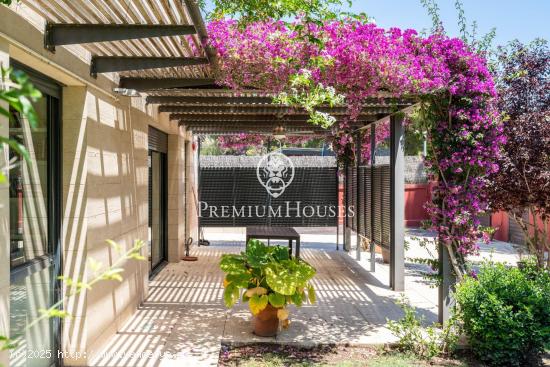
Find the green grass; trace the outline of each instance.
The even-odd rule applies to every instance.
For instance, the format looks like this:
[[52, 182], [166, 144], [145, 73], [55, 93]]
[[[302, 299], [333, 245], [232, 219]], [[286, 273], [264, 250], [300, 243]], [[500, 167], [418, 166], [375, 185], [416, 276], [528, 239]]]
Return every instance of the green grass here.
[[[419, 360], [411, 356], [395, 353], [385, 355], [375, 356], [367, 360], [353, 360], [327, 363], [311, 362], [304, 361], [298, 362], [279, 355], [269, 353], [257, 358], [246, 359], [239, 361], [238, 366], [243, 367], [285, 367], [289, 366], [304, 367], [387, 367], [426, 367], [431, 365], [427, 362]], [[452, 363], [451, 367], [467, 367], [467, 364], [461, 363]], [[446, 366], [444, 364], [435, 366]]]
[[[374, 357], [373, 360], [368, 361], [367, 366], [370, 367], [385, 367], [389, 366], [396, 367], [406, 367], [431, 366], [428, 362], [419, 360], [415, 357], [403, 354], [397, 353], [391, 353], [393, 354], [382, 355]], [[434, 366], [468, 367], [468, 364], [462, 362], [456, 361], [451, 364], [437, 364]]]
[[288, 366], [305, 367], [356, 367], [365, 366], [365, 362], [355, 361], [347, 361], [335, 363], [330, 363], [304, 362], [300, 362], [292, 361], [288, 359], [283, 357], [270, 354], [266, 354], [268, 355], [263, 355], [261, 360], [251, 360], [241, 361], [238, 365], [241, 367], [286, 367]]
[[482, 366], [469, 356], [446, 359], [435, 358], [430, 362], [419, 359], [413, 355], [401, 353], [394, 350], [386, 350], [381, 348], [322, 346], [308, 349], [290, 346], [259, 344], [232, 348], [228, 347], [222, 348], [219, 362], [221, 367], [329, 367], [478, 367]]

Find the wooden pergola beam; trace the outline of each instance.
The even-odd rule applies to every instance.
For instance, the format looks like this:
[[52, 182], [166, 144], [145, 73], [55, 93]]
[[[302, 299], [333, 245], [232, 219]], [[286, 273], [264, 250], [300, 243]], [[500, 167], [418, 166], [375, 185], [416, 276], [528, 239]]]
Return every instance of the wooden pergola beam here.
[[[195, 132], [215, 134], [226, 133], [260, 133], [273, 134], [273, 126], [254, 123], [246, 125], [241, 124], [235, 125], [227, 125], [223, 126], [217, 125], [208, 125], [180, 122], [179, 125], [184, 126], [189, 130]], [[289, 133], [307, 135], [326, 135], [331, 133], [330, 130], [326, 130], [310, 125], [305, 125], [302, 124], [298, 125], [290, 125], [285, 127], [285, 132]]]
[[178, 106], [160, 105], [158, 111], [161, 113], [194, 114], [244, 114], [242, 115], [251, 114], [282, 114], [296, 112], [300, 112], [300, 110], [293, 109], [287, 106], [279, 105], [248, 105], [242, 106], [233, 104], [213, 106], [194, 104], [190, 105]]
[[[236, 114], [232, 115], [228, 114], [176, 114], [178, 113], [169, 115], [170, 120], [197, 122], [207, 121], [212, 122], [270, 122], [282, 124], [287, 122], [300, 121], [307, 122], [309, 117], [307, 114], [301, 115], [285, 115], [280, 117], [275, 114]], [[376, 120], [376, 116], [362, 116], [355, 122], [360, 123], [370, 123]]]
[[[191, 104], [183, 106], [160, 105], [158, 111], [162, 113], [193, 114], [209, 114], [216, 115], [220, 114], [229, 115], [238, 114], [242, 115], [255, 114], [296, 115], [308, 115], [308, 112], [302, 108], [298, 108], [282, 105], [270, 105], [252, 104], [240, 105], [234, 104], [210, 106], [206, 105]], [[380, 106], [369, 106], [364, 108], [360, 114], [364, 116], [383, 115], [389, 115], [395, 108], [391, 106], [378, 105]], [[320, 107], [316, 110], [336, 115], [349, 115], [348, 107]]]
[[149, 104], [156, 104], [168, 106], [175, 106], [187, 104], [222, 104], [227, 105], [250, 104], [267, 104], [272, 103], [272, 98], [263, 96], [251, 97], [206, 96], [194, 95], [196, 96], [148, 96], [145, 101]]
[[64, 45], [127, 40], [169, 36], [180, 36], [184, 35], [195, 34], [197, 29], [192, 25], [175, 25], [153, 24], [71, 24], [47, 23], [44, 36], [44, 47], [54, 53], [56, 46]]
[[208, 64], [209, 62], [207, 58], [201, 57], [124, 57], [118, 56], [114, 57], [106, 56], [94, 56], [91, 61], [90, 74], [95, 77], [98, 73], [115, 72], [139, 70], [159, 68], [175, 67], [179, 67], [195, 65]]
[[153, 89], [180, 88], [184, 88], [200, 86], [210, 86], [214, 84], [215, 80], [210, 78], [146, 78], [128, 77], [120, 78], [119, 88], [126, 89], [132, 89], [138, 91], [143, 91]]

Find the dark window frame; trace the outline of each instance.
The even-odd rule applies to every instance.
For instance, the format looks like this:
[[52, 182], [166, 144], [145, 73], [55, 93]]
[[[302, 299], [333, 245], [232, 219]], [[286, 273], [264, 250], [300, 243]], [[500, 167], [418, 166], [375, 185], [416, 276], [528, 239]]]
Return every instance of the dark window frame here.
[[[47, 200], [48, 226], [48, 251], [49, 255], [26, 262], [10, 270], [10, 278], [25, 276], [49, 266], [53, 266], [54, 283], [52, 285], [52, 305], [62, 299], [62, 282], [59, 278], [62, 274], [63, 261], [62, 234], [62, 167], [63, 163], [62, 150], [62, 91], [63, 85], [41, 73], [10, 58], [10, 65], [13, 69], [22, 71], [29, 76], [30, 80], [36, 88], [42, 92], [47, 101], [47, 142], [48, 146], [47, 159], [47, 175], [48, 195]], [[52, 322], [54, 345], [54, 351], [61, 350], [62, 324], [60, 319], [54, 318]], [[63, 366], [63, 361], [53, 357], [53, 366]]]
[[149, 218], [148, 222], [150, 227], [152, 223], [151, 197], [152, 191], [151, 183], [152, 169], [153, 160], [152, 157], [153, 152], [158, 153], [161, 159], [161, 163], [160, 172], [162, 184], [161, 191], [161, 209], [160, 211], [162, 216], [161, 221], [162, 226], [161, 237], [161, 259], [158, 264], [151, 264], [149, 279], [154, 278], [167, 263], [168, 251], [168, 153], [168, 135], [165, 133], [151, 126], [148, 127], [149, 138], [148, 147], [149, 177], [148, 181], [149, 187], [149, 209], [148, 207]]

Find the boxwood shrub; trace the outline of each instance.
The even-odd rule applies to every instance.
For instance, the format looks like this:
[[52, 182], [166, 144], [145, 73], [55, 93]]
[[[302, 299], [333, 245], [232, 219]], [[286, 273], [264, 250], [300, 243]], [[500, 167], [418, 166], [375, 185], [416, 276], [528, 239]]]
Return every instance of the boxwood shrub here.
[[470, 344], [479, 359], [493, 366], [534, 366], [540, 363], [541, 355], [550, 342], [550, 275], [548, 271], [538, 271], [529, 263], [521, 269], [508, 267], [502, 264], [485, 263], [476, 277], [468, 277], [457, 288], [456, 297], [466, 333]]

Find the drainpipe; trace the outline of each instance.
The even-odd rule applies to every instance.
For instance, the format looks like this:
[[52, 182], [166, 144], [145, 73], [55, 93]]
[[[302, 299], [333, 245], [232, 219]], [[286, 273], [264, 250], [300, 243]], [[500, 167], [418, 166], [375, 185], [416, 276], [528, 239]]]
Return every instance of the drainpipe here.
[[187, 9], [192, 22], [197, 32], [197, 35], [205, 51], [206, 56], [209, 61], [214, 77], [218, 74], [219, 68], [217, 54], [216, 50], [212, 46], [208, 45], [208, 36], [206, 28], [199, 6], [195, 0], [184, 0], [185, 5]]

